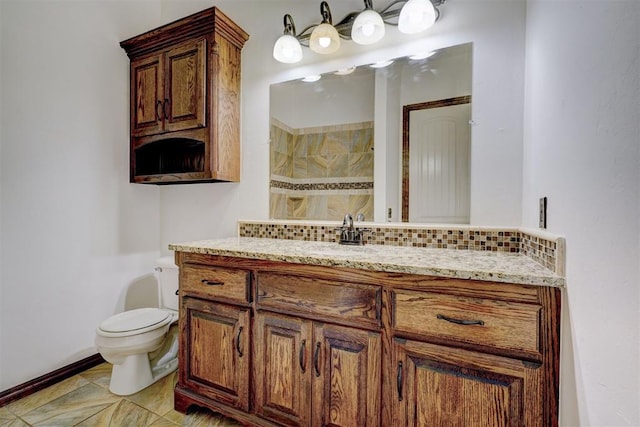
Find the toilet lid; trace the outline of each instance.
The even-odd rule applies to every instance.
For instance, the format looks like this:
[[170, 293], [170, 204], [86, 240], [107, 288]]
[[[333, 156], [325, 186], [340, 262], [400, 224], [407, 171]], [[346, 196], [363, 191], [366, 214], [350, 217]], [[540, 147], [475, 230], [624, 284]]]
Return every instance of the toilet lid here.
[[102, 322], [99, 327], [102, 331], [112, 333], [118, 333], [134, 331], [141, 329], [147, 328], [165, 321], [172, 315], [164, 310], [154, 308], [143, 308], [124, 312], [115, 315]]

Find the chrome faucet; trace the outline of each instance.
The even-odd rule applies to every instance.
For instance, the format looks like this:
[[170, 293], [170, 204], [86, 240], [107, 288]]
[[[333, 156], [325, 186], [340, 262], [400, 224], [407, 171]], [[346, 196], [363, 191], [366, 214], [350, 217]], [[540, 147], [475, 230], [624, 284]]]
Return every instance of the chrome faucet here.
[[345, 229], [349, 231], [354, 231], [354, 223], [352, 215], [350, 213], [346, 213], [343, 222], [343, 229]]
[[[364, 245], [365, 241], [363, 237], [363, 231], [370, 231], [370, 229], [358, 229], [354, 227], [354, 221], [352, 215], [348, 212], [344, 217], [342, 227], [337, 228], [336, 231], [341, 231], [340, 235], [340, 239], [339, 243], [345, 245]], [[357, 217], [357, 221], [364, 220], [364, 215], [360, 213]]]

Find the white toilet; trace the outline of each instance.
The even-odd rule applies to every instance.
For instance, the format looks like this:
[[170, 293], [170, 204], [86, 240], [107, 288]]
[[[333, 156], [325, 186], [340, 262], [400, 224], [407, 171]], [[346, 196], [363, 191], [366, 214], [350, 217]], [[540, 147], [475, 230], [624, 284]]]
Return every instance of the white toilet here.
[[176, 370], [178, 363], [178, 330], [177, 326], [178, 314], [178, 269], [172, 256], [158, 259], [155, 264], [159, 289], [159, 308], [144, 308], [132, 310], [117, 314], [103, 321], [97, 329], [95, 343], [99, 352], [105, 360], [113, 365], [109, 390], [116, 395], [130, 395], [143, 389]]

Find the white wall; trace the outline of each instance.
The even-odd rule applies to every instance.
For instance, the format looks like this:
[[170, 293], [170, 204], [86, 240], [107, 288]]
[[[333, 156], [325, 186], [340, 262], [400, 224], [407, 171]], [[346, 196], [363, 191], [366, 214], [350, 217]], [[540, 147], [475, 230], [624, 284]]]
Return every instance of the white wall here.
[[152, 2], [60, 1], [4, 1], [0, 3], [1, 112], [0, 135], [1, 230], [0, 391], [96, 353], [93, 344], [95, 327], [105, 318], [124, 308], [126, 294], [153, 272], [153, 261], [159, 255], [160, 193], [157, 187], [128, 184], [128, 59], [117, 42], [160, 23], [159, 7]]
[[305, 82], [297, 80], [271, 86], [270, 93], [270, 117], [275, 118], [292, 128], [297, 129], [374, 121], [374, 74], [372, 70], [361, 70], [346, 76], [338, 76], [331, 73], [326, 74], [317, 82]]
[[537, 228], [537, 199], [547, 195], [549, 231], [565, 235], [567, 242], [567, 288], [564, 293], [563, 310], [561, 381], [561, 426], [640, 426], [640, 337], [640, 266], [640, 3], [635, 0], [563, 1], [532, 0], [528, 2], [527, 15], [523, 225]]

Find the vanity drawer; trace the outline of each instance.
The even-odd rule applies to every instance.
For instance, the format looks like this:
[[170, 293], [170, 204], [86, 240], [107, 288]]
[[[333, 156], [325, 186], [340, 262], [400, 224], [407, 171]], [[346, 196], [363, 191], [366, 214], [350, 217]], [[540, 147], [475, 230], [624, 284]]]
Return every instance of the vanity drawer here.
[[422, 335], [426, 337], [491, 347], [537, 356], [542, 352], [539, 345], [540, 317], [541, 306], [534, 304], [527, 304], [483, 298], [476, 298], [398, 290], [393, 292], [392, 326], [396, 331]]
[[220, 267], [213, 267], [185, 264], [180, 271], [180, 290], [190, 295], [208, 299], [214, 299], [245, 304], [249, 302], [250, 277], [250, 271]]
[[257, 307], [289, 314], [295, 314], [315, 320], [320, 318], [327, 321], [333, 321], [337, 323], [377, 329], [380, 328], [381, 288], [377, 286], [335, 281], [306, 277], [264, 272], [260, 272], [257, 277]]

